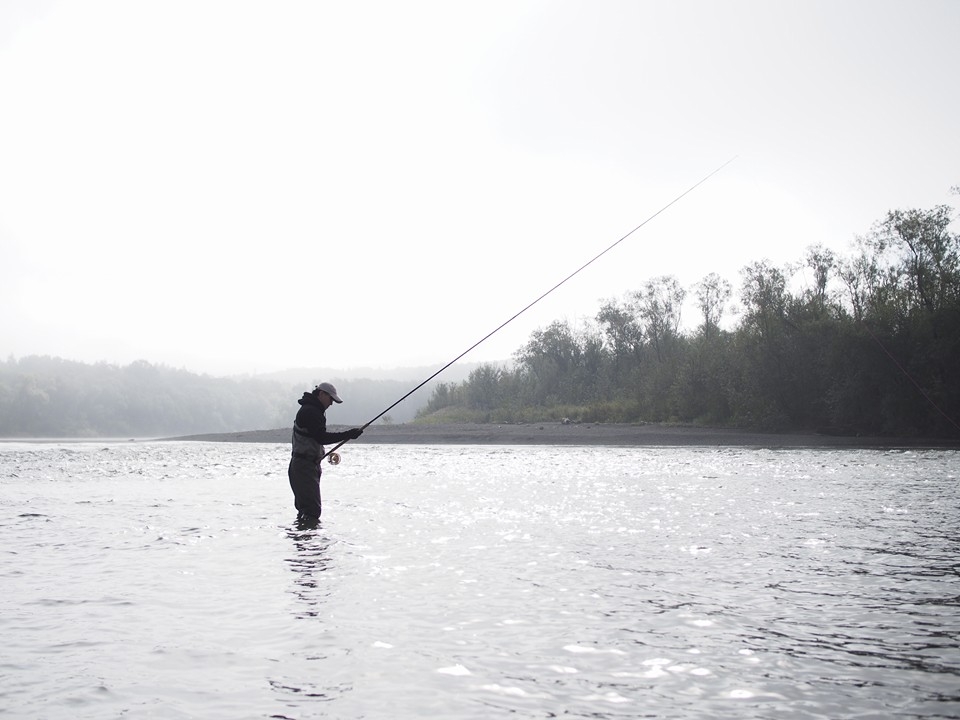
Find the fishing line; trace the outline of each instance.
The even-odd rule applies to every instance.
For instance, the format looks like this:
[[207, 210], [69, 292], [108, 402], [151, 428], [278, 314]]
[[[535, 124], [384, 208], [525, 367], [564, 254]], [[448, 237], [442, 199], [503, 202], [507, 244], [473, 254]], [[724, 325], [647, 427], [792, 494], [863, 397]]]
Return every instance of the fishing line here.
[[[457, 356], [362, 426], [361, 429], [365, 429], [377, 420], [483, 343], [581, 272], [605, 255], [694, 190], [719, 172], [736, 159], [735, 155], [688, 188], [605, 249], [578, 268]], [[328, 456], [330, 464], [340, 464], [340, 455], [335, 452], [349, 440], [343, 440], [322, 456], [320, 460]]]

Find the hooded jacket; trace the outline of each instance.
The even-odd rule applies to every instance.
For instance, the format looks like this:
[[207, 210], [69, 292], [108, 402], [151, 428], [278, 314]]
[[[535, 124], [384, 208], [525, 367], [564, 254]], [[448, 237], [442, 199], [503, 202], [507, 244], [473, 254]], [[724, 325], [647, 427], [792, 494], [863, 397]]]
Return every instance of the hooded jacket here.
[[301, 406], [295, 418], [292, 435], [292, 453], [295, 458], [306, 459], [315, 461], [325, 454], [324, 444], [334, 444], [349, 439], [349, 434], [345, 432], [328, 432], [326, 428], [325, 408], [314, 394], [305, 392], [298, 402]]

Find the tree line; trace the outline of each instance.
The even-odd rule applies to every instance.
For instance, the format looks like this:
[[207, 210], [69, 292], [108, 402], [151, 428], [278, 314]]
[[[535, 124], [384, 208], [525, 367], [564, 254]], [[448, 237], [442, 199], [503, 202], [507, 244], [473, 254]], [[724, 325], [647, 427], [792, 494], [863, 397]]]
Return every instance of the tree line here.
[[[672, 275], [654, 277], [623, 297], [606, 301], [592, 319], [577, 327], [560, 320], [534, 332], [507, 367], [489, 364], [476, 368], [464, 382], [439, 384], [418, 416], [424, 421], [462, 420], [508, 422], [569, 419], [596, 422], [678, 422], [777, 431], [800, 430], [830, 433], [944, 437], [960, 437], [960, 236], [950, 231], [952, 208], [940, 205], [930, 210], [891, 211], [864, 236], [856, 238], [847, 256], [818, 245], [810, 246], [800, 260], [780, 268], [763, 259], [742, 267], [737, 320], [724, 323], [734, 304], [733, 285], [713, 272], [687, 290]], [[689, 297], [698, 312], [699, 325], [688, 332], [681, 328], [681, 308]]]

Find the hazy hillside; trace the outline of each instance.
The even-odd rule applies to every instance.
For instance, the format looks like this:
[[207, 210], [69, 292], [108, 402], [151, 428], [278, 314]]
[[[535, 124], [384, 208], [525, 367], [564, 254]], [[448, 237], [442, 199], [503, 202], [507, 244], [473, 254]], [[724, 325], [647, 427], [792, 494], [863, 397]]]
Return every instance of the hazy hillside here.
[[[225, 378], [199, 374], [141, 361], [122, 366], [105, 363], [88, 364], [46, 356], [29, 356], [0, 362], [0, 437], [151, 437], [285, 427], [292, 423], [301, 394], [323, 379], [334, 382], [345, 402], [329, 410], [330, 424], [363, 425], [405, 395], [439, 368], [403, 368], [395, 370], [345, 370], [306, 368], [265, 375]], [[470, 368], [454, 366], [394, 407], [380, 422], [408, 422], [425, 405], [438, 381], [463, 380]]]

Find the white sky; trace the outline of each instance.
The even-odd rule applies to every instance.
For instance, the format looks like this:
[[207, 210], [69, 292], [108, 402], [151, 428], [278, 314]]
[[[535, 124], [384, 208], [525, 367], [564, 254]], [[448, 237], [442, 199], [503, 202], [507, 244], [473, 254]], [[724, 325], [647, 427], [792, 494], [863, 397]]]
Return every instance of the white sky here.
[[818, 242], [843, 252], [890, 209], [958, 203], [950, 187], [960, 184], [960, 3], [955, 0], [680, 0], [291, 2], [280, 0], [0, 0], [0, 355], [42, 354], [123, 364], [140, 359], [213, 374], [260, 372], [291, 367], [382, 367], [447, 362], [733, 155], [735, 162], [466, 357], [466, 361], [508, 359], [535, 329], [561, 318], [577, 324], [653, 276], [673, 274], [687, 287], [714, 271], [738, 286], [740, 267], [765, 257], [778, 264], [799, 260], [807, 246]]

